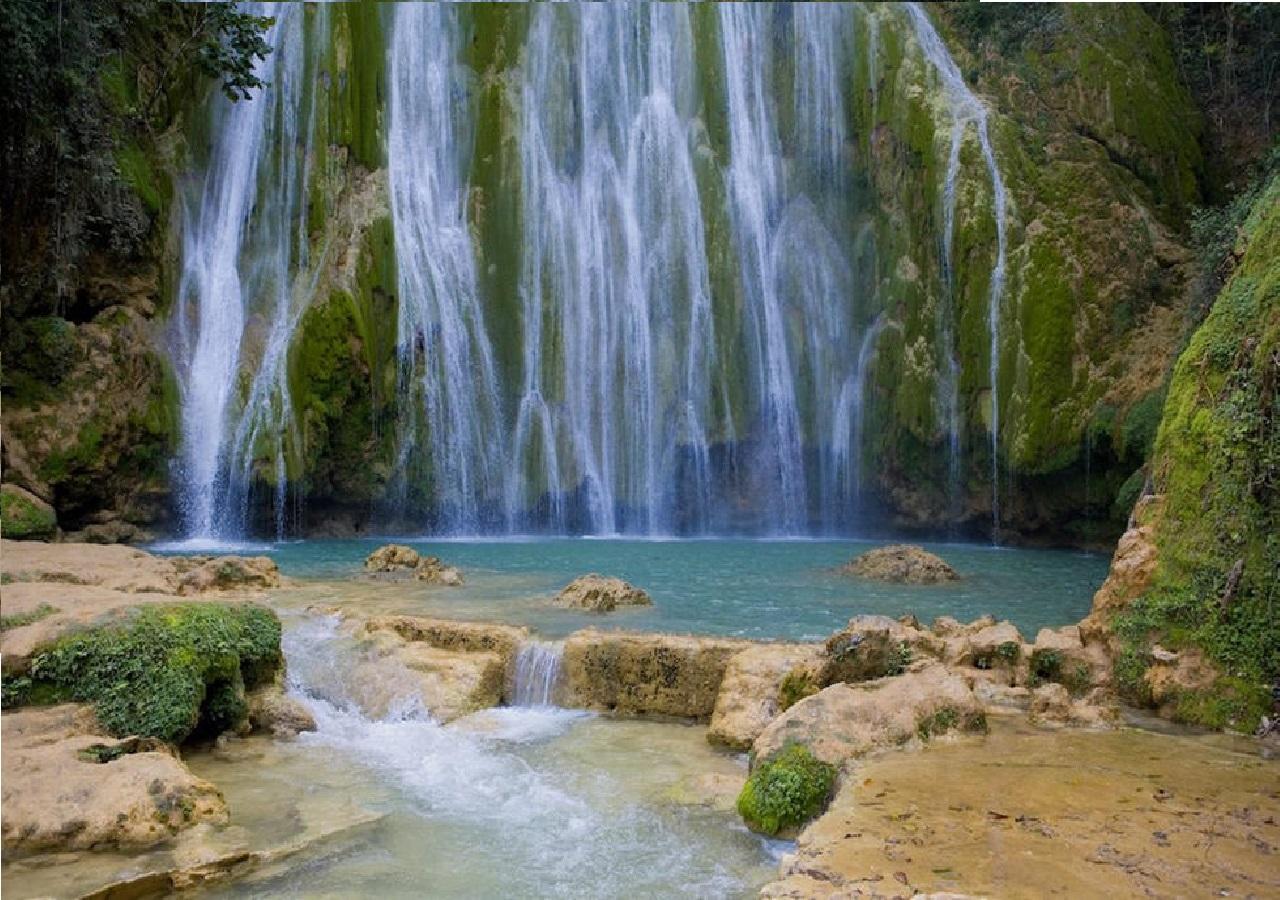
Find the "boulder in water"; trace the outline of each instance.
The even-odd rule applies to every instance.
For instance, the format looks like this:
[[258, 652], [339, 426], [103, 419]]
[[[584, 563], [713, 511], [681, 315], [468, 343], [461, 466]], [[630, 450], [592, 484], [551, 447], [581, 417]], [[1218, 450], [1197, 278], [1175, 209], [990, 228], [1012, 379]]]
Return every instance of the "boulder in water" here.
[[602, 576], [593, 573], [576, 578], [557, 595], [554, 602], [560, 606], [597, 612], [612, 612], [620, 606], [644, 606], [652, 604], [651, 598], [644, 590], [618, 578]]
[[918, 546], [905, 544], [887, 546], [868, 551], [840, 568], [842, 573], [862, 578], [901, 584], [935, 584], [958, 580], [960, 576], [952, 567], [940, 558]]
[[412, 576], [417, 580], [429, 583], [450, 586], [460, 586], [463, 582], [463, 578], [458, 568], [445, 564], [440, 558], [433, 556], [423, 556], [411, 548], [403, 545], [389, 544], [377, 549], [366, 558], [364, 565], [366, 570], [379, 575], [391, 575]]

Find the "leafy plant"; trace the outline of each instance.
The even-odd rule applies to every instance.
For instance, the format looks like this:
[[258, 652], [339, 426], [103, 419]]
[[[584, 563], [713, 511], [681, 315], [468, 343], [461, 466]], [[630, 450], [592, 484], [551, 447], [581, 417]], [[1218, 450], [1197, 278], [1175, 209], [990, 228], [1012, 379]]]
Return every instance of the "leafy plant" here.
[[280, 623], [271, 611], [253, 604], [191, 603], [144, 607], [133, 611], [125, 622], [69, 635], [33, 657], [32, 688], [48, 687], [76, 700], [93, 703], [100, 721], [112, 734], [145, 736], [180, 743], [202, 724], [212, 731], [234, 726], [244, 715], [243, 689], [267, 680], [280, 665]]
[[792, 743], [757, 767], [748, 780], [737, 801], [738, 811], [750, 829], [770, 835], [776, 835], [794, 830], [817, 815], [825, 808], [835, 785], [837, 772], [834, 766], [817, 759], [803, 744]]

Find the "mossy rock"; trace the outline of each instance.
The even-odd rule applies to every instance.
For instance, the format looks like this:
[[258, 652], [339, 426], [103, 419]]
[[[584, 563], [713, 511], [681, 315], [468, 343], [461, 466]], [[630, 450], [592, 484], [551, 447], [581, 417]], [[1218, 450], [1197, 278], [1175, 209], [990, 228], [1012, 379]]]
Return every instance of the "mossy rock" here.
[[0, 487], [0, 532], [5, 538], [23, 540], [47, 540], [56, 536], [57, 524], [55, 512], [49, 504], [27, 491], [13, 484], [5, 484]]
[[179, 744], [198, 730], [211, 735], [242, 724], [246, 716], [244, 690], [272, 679], [282, 664], [280, 622], [272, 611], [255, 604], [199, 602], [149, 606], [128, 610], [120, 620], [71, 634], [34, 654], [30, 682], [23, 691], [6, 691], [6, 702], [74, 700], [93, 704], [100, 721], [112, 735], [150, 737]]
[[803, 744], [790, 744], [768, 760], [758, 765], [744, 786], [737, 802], [737, 809], [747, 826], [754, 831], [773, 836], [794, 834], [806, 823], [824, 810], [833, 792], [837, 774], [835, 767], [817, 759]]

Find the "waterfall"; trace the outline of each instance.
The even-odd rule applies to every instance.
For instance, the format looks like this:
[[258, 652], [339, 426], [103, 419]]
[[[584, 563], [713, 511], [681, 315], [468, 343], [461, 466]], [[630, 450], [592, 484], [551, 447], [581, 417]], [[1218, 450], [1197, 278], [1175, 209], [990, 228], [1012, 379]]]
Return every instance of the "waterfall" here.
[[559, 680], [563, 655], [563, 644], [559, 642], [537, 641], [526, 641], [521, 646], [516, 656], [512, 705], [520, 707], [547, 707], [555, 705], [555, 694]]
[[[655, 535], [739, 532], [788, 535], [848, 531], [857, 521], [862, 496], [869, 379], [884, 329], [909, 327], [879, 289], [878, 211], [866, 183], [870, 136], [858, 133], [850, 87], [868, 72], [872, 118], [879, 120], [882, 29], [909, 24], [941, 85], [951, 122], [941, 206], [943, 281], [951, 288], [960, 151], [973, 125], [992, 184], [998, 238], [989, 299], [993, 520], [999, 528], [999, 346], [1006, 249], [1005, 190], [990, 142], [986, 110], [966, 85], [921, 6], [908, 5], [906, 18], [839, 4], [722, 4], [699, 13], [682, 4], [536, 5], [520, 13], [519, 46], [501, 73], [503, 119], [496, 123], [469, 63], [476, 37], [470, 11], [452, 4], [395, 4], [381, 13], [386, 39], [386, 169], [396, 266], [397, 457], [392, 490], [423, 528], [449, 534], [534, 532]], [[310, 245], [323, 224], [308, 220], [312, 159], [340, 159], [324, 103], [341, 102], [342, 32], [327, 7], [273, 6], [272, 53], [256, 67], [267, 86], [248, 102], [214, 98], [211, 155], [183, 198], [184, 248], [172, 340], [182, 402], [180, 492], [188, 536], [241, 537], [250, 525], [251, 489], [273, 488], [277, 538], [289, 532], [290, 478], [296, 478], [305, 432], [289, 388], [288, 359], [303, 313], [335, 266], [359, 256], [359, 248]], [[937, 307], [938, 399], [954, 486], [960, 482], [962, 422], [952, 303]], [[508, 180], [515, 247], [491, 254], [470, 179], [473, 163]], [[501, 159], [473, 158], [480, 128], [498, 128]]]
[[[298, 135], [310, 133], [300, 104], [305, 64], [302, 9], [287, 5], [279, 9], [266, 40], [276, 49], [255, 65], [255, 75], [267, 84], [251, 99], [232, 102], [219, 94], [212, 101], [214, 143], [205, 169], [195, 181], [193, 195], [182, 198], [183, 246], [173, 351], [181, 401], [180, 503], [186, 537], [200, 539], [235, 537], [245, 533], [251, 471], [261, 443], [274, 441], [277, 531], [284, 531], [285, 485], [279, 474], [284, 471], [285, 435], [293, 426], [285, 369], [286, 354], [306, 293], [294, 291], [294, 271], [305, 261], [306, 210], [303, 202], [306, 150], [298, 152]], [[251, 365], [251, 376], [244, 394], [239, 372]]]
[[442, 530], [470, 533], [480, 530], [485, 507], [500, 498], [504, 448], [498, 436], [503, 428], [494, 361], [479, 296], [470, 233], [466, 216], [467, 174], [471, 146], [465, 72], [458, 60], [460, 42], [455, 9], [449, 4], [395, 4], [389, 70], [388, 166], [400, 296], [398, 325], [401, 387], [409, 423], [404, 446], [411, 451], [423, 430], [429, 443], [432, 491]]
[[[688, 9], [680, 5], [601, 5], [560, 8], [538, 6], [533, 13], [520, 91], [523, 268], [520, 289], [524, 328], [521, 392], [507, 497], [512, 518], [537, 507], [543, 495], [553, 498], [551, 527], [562, 530], [570, 514], [591, 533], [665, 533], [674, 530], [681, 496], [694, 498], [694, 529], [707, 510], [709, 485], [707, 420], [715, 350], [703, 221], [693, 163], [692, 39]], [[567, 512], [561, 503], [566, 490], [582, 508]]]
[[[999, 482], [999, 449], [1000, 427], [999, 387], [1000, 317], [1006, 269], [1006, 190], [990, 139], [987, 109], [968, 86], [945, 45], [920, 3], [909, 3], [906, 7], [922, 51], [940, 79], [951, 112], [952, 130], [945, 178], [943, 220], [943, 266], [947, 282], [951, 282], [957, 184], [959, 173], [960, 151], [968, 126], [973, 125], [992, 186], [992, 210], [997, 232], [997, 253], [991, 274], [988, 301], [990, 412], [990, 437], [993, 537], [997, 537], [1000, 526]], [[943, 382], [951, 445], [953, 478], [958, 472], [959, 430], [958, 390], [958, 364], [955, 359], [948, 327], [943, 350], [947, 368]]]

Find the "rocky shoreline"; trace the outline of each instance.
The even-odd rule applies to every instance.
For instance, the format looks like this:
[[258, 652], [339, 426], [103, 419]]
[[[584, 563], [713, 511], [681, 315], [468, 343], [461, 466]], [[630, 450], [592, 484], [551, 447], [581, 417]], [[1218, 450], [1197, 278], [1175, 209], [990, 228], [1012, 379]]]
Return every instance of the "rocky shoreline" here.
[[[901, 855], [932, 860], [935, 852], [880, 843], [896, 824], [868, 839], [868, 784], [918, 777], [919, 767], [937, 766], [934, 777], [951, 782], [950, 766], [1011, 765], [1010, 754], [1033, 757], [1038, 779], [1051, 778], [1052, 734], [1071, 728], [1071, 747], [1112, 746], [1123, 734], [1104, 629], [1071, 626], [1042, 630], [1029, 642], [1012, 624], [985, 617], [966, 624], [944, 617], [925, 627], [913, 617], [858, 616], [821, 643], [763, 642], [700, 636], [582, 629], [564, 639], [550, 695], [557, 705], [613, 715], [700, 723], [712, 747], [750, 754], [747, 786], [720, 777], [680, 789], [684, 801], [723, 807], [733, 794], [751, 827], [799, 840], [764, 893], [767, 897], [906, 896], [916, 890], [976, 890], [1016, 896], [1025, 884], [934, 865], [932, 875], [906, 862], [886, 875], [881, 869]], [[5, 589], [0, 651], [5, 661], [4, 849], [7, 863], [37, 854], [110, 849], [138, 852], [236, 822], [217, 786], [193, 775], [182, 760], [187, 735], [218, 741], [257, 733], [285, 739], [315, 725], [307, 709], [283, 692], [278, 621], [271, 609], [271, 592], [283, 583], [273, 561], [265, 558], [160, 557], [121, 546], [88, 547], [4, 541], [0, 553]], [[274, 624], [273, 664], [251, 675], [252, 663], [241, 660], [231, 677], [231, 717], [216, 720], [211, 705], [226, 675], [208, 674], [196, 716], [182, 735], [125, 733], [104, 695], [51, 679], [50, 650], [94, 634], [127, 634], [148, 616], [238, 615], [253, 609]], [[369, 716], [380, 718], [404, 697], [414, 697], [443, 724], [514, 700], [519, 654], [534, 639], [528, 627], [415, 616], [367, 614], [352, 605], [309, 608], [307, 615], [331, 617], [357, 650], [352, 695]], [[1269, 884], [1265, 859], [1280, 842], [1280, 800], [1250, 777], [1232, 785], [1271, 811], [1227, 834], [1240, 870], [1259, 885]], [[257, 855], [213, 854], [198, 877], [180, 867], [146, 877], [167, 890], [239, 874], [285, 852], [256, 847]], [[934, 829], [1001, 827], [1010, 814], [947, 816], [933, 808], [922, 815]], [[792, 796], [797, 765], [820, 776], [814, 797]], [[1194, 835], [1223, 800], [1197, 805]], [[1141, 881], [1150, 871], [1116, 862], [1117, 870]], [[1050, 803], [1035, 821], [1067, 814]], [[417, 559], [402, 564], [411, 574], [421, 567]], [[49, 698], [82, 702], [47, 705]]]

